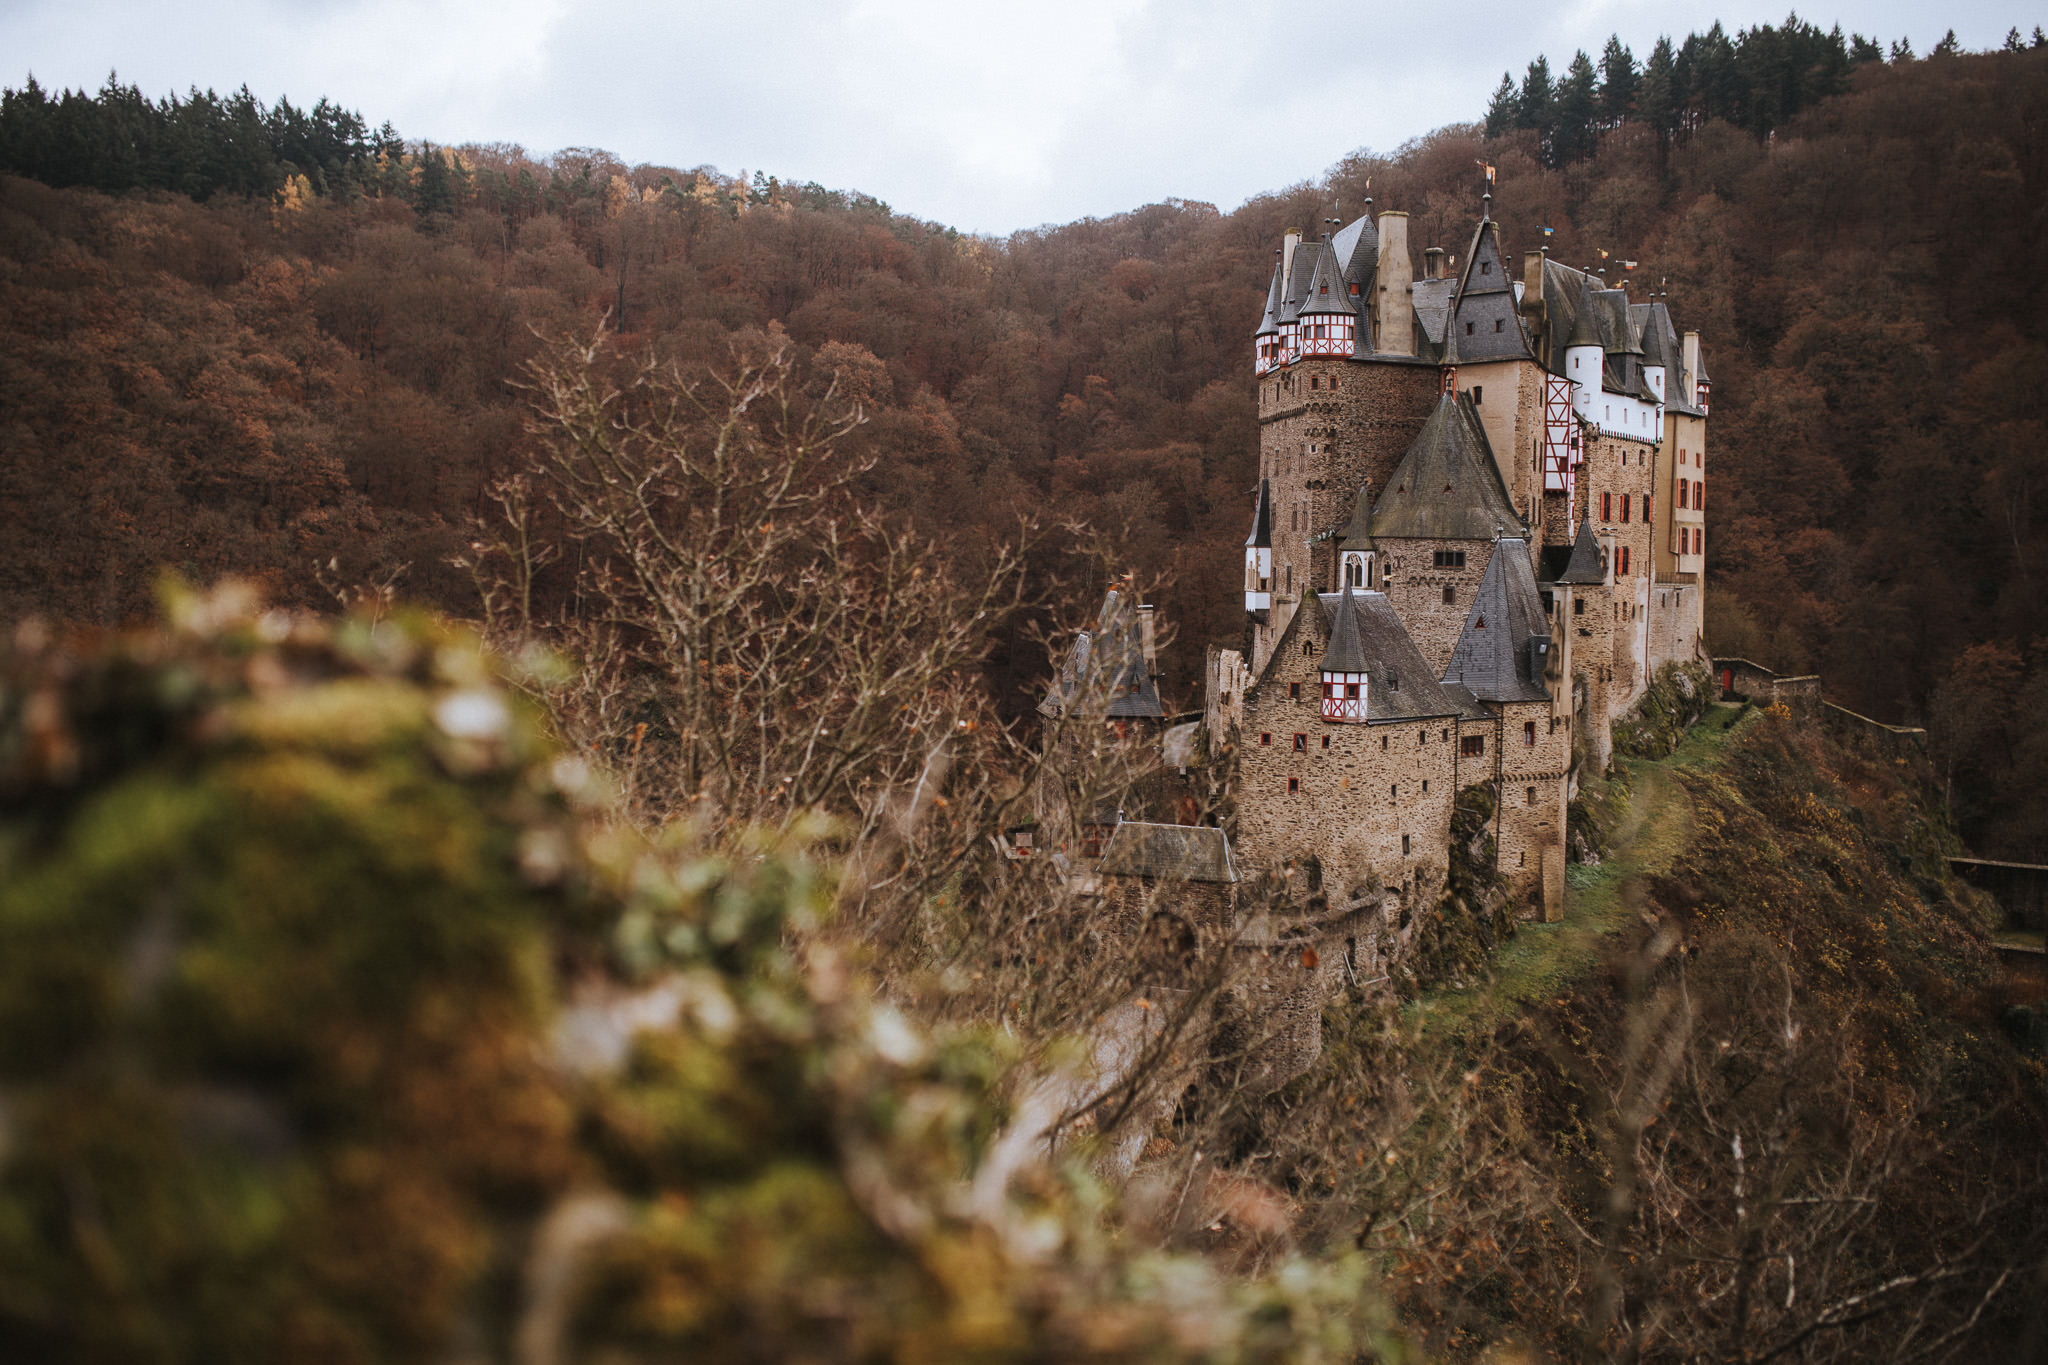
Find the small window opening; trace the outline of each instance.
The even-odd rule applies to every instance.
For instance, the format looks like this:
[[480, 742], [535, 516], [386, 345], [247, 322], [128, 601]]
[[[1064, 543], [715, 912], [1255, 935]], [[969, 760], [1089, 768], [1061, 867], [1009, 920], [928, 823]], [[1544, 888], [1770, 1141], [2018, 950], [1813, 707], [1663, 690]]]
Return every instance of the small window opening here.
[[1299, 789], [1299, 779], [1291, 777], [1288, 780], [1287, 790], [1291, 794], [1298, 793]]
[[1473, 335], [1475, 331], [1475, 324], [1469, 320], [1465, 326], [1465, 331], [1467, 335]]
[[1442, 590], [1442, 602], [1446, 605], [1450, 605], [1454, 604], [1455, 598], [1454, 588], [1450, 585], [1445, 585]]
[[1291, 700], [1299, 700], [1301, 693], [1301, 688], [1302, 684], [1298, 682], [1289, 683], [1289, 695]]
[[1470, 735], [1461, 738], [1461, 757], [1481, 757], [1484, 753], [1484, 735]]
[[1410, 854], [1411, 850], [1411, 836], [1407, 834], [1402, 834], [1402, 852], [1404, 856]]
[[1270, 732], [1261, 732], [1259, 742], [1261, 746], [1270, 746], [1272, 740], [1272, 736]]
[[1330, 738], [1327, 734], [1321, 737], [1321, 748], [1327, 751], [1330, 747]]
[[1529, 786], [1526, 790], [1526, 802], [1529, 806], [1533, 806], [1537, 804], [1537, 788], [1534, 786]]
[[1293, 748], [1295, 752], [1307, 752], [1307, 735], [1304, 733], [1295, 733], [1293, 737]]

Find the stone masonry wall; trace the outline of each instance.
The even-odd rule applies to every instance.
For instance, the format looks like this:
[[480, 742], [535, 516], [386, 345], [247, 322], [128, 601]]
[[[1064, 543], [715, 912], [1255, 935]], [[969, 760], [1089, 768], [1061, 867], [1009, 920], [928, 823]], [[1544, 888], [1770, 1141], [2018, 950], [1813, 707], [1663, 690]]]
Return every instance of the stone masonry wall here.
[[[1377, 545], [1386, 567], [1386, 595], [1433, 672], [1440, 678], [1454, 651], [1479, 583], [1491, 559], [1495, 544], [1491, 541], [1390, 539]], [[1466, 556], [1463, 569], [1434, 568], [1437, 551], [1461, 552]], [[1444, 588], [1451, 589], [1451, 601], [1444, 601]]]
[[1236, 848], [1243, 868], [1274, 868], [1291, 856], [1313, 854], [1322, 860], [1334, 895], [1348, 895], [1369, 871], [1391, 887], [1421, 879], [1440, 882], [1447, 871], [1451, 808], [1458, 783], [1458, 721], [1454, 717], [1388, 724], [1330, 724], [1321, 719], [1317, 665], [1325, 642], [1310, 638], [1307, 653], [1294, 644], [1311, 633], [1305, 620], [1247, 702], [1239, 746]]
[[1556, 714], [1550, 701], [1507, 703], [1502, 717], [1500, 746], [1499, 867], [1509, 884], [1511, 899], [1526, 912], [1543, 908], [1545, 851], [1554, 849], [1561, 859], [1565, 839], [1566, 779], [1570, 764], [1569, 716]]

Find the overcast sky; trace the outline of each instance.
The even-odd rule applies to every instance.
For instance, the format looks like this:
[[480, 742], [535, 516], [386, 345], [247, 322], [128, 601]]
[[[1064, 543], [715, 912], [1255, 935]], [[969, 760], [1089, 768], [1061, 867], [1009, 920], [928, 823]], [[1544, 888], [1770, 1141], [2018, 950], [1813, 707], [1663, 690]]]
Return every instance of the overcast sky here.
[[[282, 94], [305, 106], [324, 95], [416, 140], [516, 142], [541, 155], [568, 146], [601, 146], [631, 161], [755, 171], [879, 195], [899, 210], [986, 234], [1116, 212], [1169, 197], [1210, 201], [1227, 210], [1252, 195], [1314, 177], [1354, 148], [1386, 151], [1441, 124], [1479, 118], [1504, 69], [1519, 73], [1539, 51], [1559, 70], [1581, 46], [1594, 56], [1614, 31], [1643, 59], [1659, 34], [1783, 20], [1786, 0], [1526, 3], [1265, 5], [1242, 0], [1039, 0], [998, 6], [969, 0], [792, 0], [781, 4], [624, 0], [0, 0], [0, 83], [97, 88], [111, 70], [155, 96], [196, 85], [226, 91], [245, 83], [267, 103]], [[2014, 24], [2031, 33], [2026, 4], [1866, 0], [1804, 17], [1893, 40], [1905, 35], [1923, 56], [1951, 24], [1967, 49], [1994, 47]]]

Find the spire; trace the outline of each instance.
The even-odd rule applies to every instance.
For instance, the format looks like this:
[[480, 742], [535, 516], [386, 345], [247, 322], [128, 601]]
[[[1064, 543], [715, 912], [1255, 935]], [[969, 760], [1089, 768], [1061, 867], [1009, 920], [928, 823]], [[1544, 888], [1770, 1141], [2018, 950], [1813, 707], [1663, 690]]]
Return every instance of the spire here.
[[1371, 551], [1375, 546], [1370, 532], [1371, 504], [1368, 487], [1362, 485], [1358, 492], [1351, 518], [1341, 534], [1337, 548], [1340, 554], [1349, 551]]
[[[1281, 307], [1281, 266], [1277, 258], [1271, 278], [1265, 310], [1259, 326], [1254, 335], [1258, 337], [1274, 336], [1278, 334], [1278, 320]], [[1281, 253], [1276, 249], [1276, 259]]]
[[1272, 517], [1270, 479], [1262, 478], [1259, 485], [1253, 528], [1245, 543], [1246, 549], [1270, 549], [1272, 545]]
[[1566, 347], [1589, 346], [1604, 347], [1597, 324], [1590, 277], [1581, 276], [1581, 285], [1576, 303], [1574, 323]]
[[1566, 568], [1556, 581], [1562, 585], [1597, 585], [1605, 582], [1604, 551], [1593, 535], [1589, 506], [1582, 521]]
[[1347, 586], [1334, 612], [1329, 642], [1319, 666], [1321, 672], [1360, 674], [1368, 671], [1357, 613], [1357, 602], [1352, 590]]

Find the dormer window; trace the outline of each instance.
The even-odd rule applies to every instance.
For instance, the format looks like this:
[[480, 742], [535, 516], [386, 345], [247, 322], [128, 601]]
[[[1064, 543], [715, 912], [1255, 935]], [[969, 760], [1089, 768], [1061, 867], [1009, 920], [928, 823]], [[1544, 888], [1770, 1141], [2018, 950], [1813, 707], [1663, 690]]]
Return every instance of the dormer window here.
[[1322, 670], [1321, 674], [1322, 690], [1321, 716], [1329, 723], [1363, 722], [1367, 718], [1366, 710], [1368, 686], [1367, 675], [1362, 673]]
[[1491, 261], [1486, 261], [1481, 263], [1481, 274], [1486, 275], [1491, 274]]

